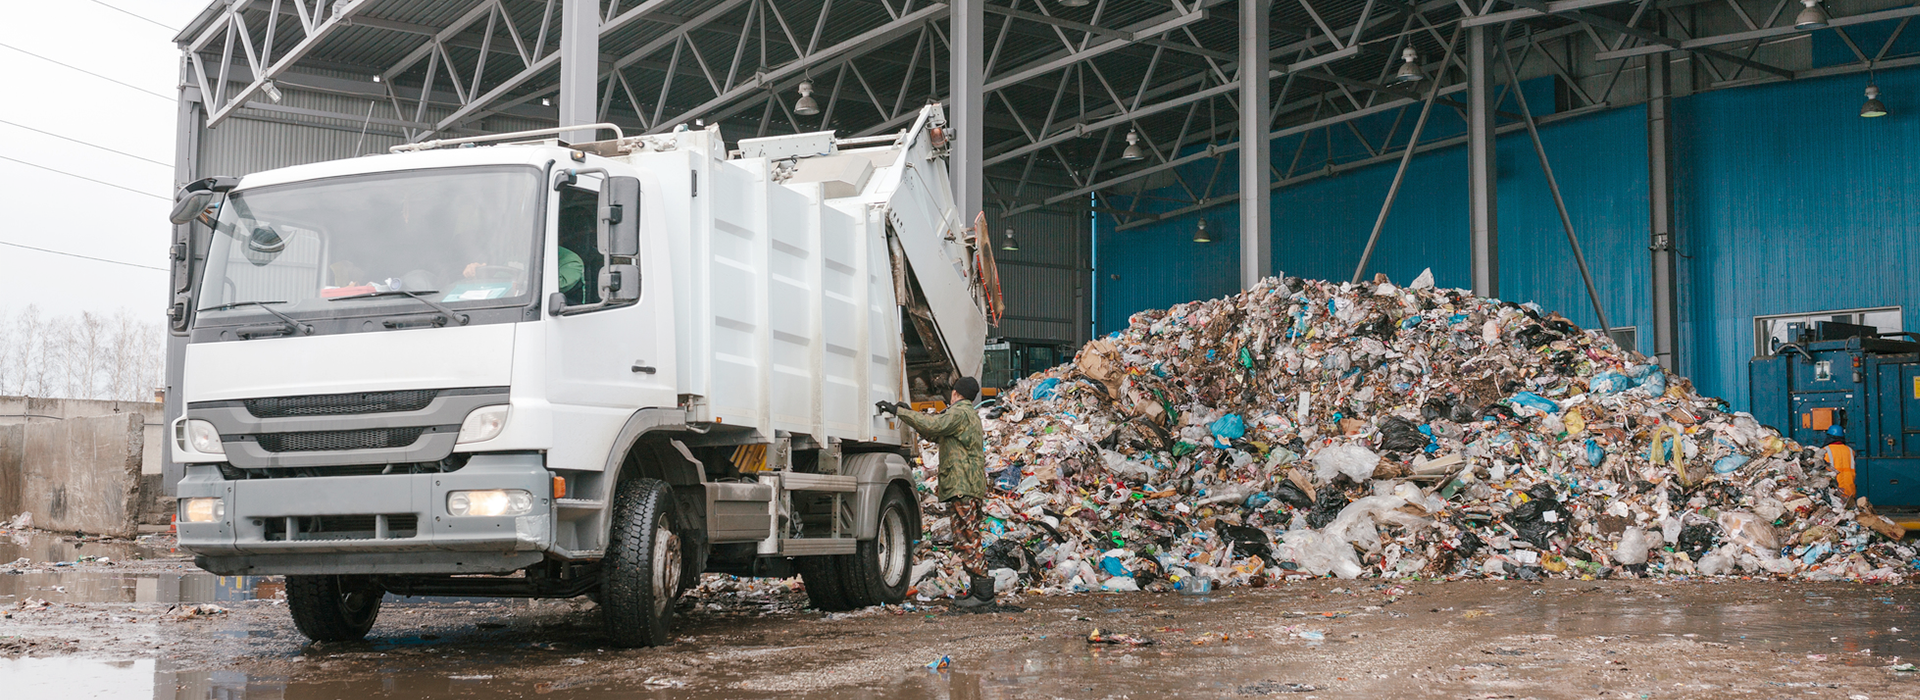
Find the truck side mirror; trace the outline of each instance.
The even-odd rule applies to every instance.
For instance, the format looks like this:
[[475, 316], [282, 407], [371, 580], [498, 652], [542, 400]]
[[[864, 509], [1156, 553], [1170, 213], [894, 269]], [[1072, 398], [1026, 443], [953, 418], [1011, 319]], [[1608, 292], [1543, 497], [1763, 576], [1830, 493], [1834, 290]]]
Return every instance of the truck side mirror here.
[[202, 190], [182, 190], [177, 197], [169, 216], [170, 222], [177, 225], [189, 223], [199, 216], [217, 192], [203, 188]]
[[609, 304], [630, 302], [639, 300], [641, 288], [639, 266], [632, 264], [612, 264], [601, 269], [599, 273], [599, 283], [602, 299]]
[[598, 198], [598, 245], [602, 253], [609, 256], [629, 257], [639, 255], [640, 183], [638, 177], [614, 176], [604, 179]]

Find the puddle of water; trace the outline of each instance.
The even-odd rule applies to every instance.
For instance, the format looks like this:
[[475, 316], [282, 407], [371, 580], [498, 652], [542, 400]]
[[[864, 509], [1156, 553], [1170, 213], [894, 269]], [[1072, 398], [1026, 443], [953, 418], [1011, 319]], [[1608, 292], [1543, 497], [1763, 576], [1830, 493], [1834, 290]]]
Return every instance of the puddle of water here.
[[[104, 557], [116, 561], [143, 559], [147, 560], [184, 558], [186, 556], [171, 548], [153, 546], [150, 541], [85, 541], [61, 534], [37, 530], [7, 530], [0, 536], [0, 566], [24, 557], [38, 563], [71, 562], [86, 557]], [[170, 544], [174, 541], [168, 537], [158, 539]]]
[[254, 576], [218, 576], [207, 573], [120, 573], [108, 571], [52, 571], [9, 575], [0, 573], [0, 606], [29, 598], [70, 603], [187, 603], [232, 602], [279, 597], [285, 586], [280, 577]]

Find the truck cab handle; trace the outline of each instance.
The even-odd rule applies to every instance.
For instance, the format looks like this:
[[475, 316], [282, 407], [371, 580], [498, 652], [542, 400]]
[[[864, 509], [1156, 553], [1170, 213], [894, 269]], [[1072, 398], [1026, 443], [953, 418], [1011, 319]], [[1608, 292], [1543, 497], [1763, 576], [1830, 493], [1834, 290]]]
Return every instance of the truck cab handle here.
[[657, 368], [653, 366], [642, 364], [641, 362], [637, 362], [631, 366], [631, 371], [635, 373], [642, 373], [651, 375], [657, 373]]

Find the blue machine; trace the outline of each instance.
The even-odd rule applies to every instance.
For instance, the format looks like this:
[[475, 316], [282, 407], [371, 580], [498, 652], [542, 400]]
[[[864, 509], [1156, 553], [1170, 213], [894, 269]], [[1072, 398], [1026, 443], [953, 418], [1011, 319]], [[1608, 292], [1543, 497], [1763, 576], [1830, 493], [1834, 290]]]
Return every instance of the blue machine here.
[[1840, 426], [1855, 454], [1856, 488], [1878, 508], [1920, 509], [1920, 343], [1879, 337], [1871, 327], [1823, 322], [1798, 337], [1798, 342], [1779, 345], [1774, 354], [1754, 357], [1749, 364], [1753, 414], [1757, 420], [1805, 446], [1819, 448], [1827, 445], [1829, 427]]

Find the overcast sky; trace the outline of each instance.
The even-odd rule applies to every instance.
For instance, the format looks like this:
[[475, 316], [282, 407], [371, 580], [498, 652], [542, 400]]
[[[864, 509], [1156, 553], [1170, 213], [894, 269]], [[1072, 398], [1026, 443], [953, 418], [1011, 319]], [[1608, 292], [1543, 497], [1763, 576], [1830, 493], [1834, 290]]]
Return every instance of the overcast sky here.
[[[0, 0], [0, 72], [6, 95], [0, 105], [0, 183], [0, 311], [16, 311], [30, 302], [49, 314], [126, 310], [157, 321], [163, 318], [166, 301], [167, 214], [172, 189], [179, 49], [170, 40], [209, 0], [62, 0], [55, 2]], [[18, 244], [126, 262], [147, 267], [111, 264], [28, 250], [4, 244]], [[80, 141], [137, 156], [122, 155], [61, 138]], [[104, 182], [112, 186], [53, 172], [48, 168]]]

